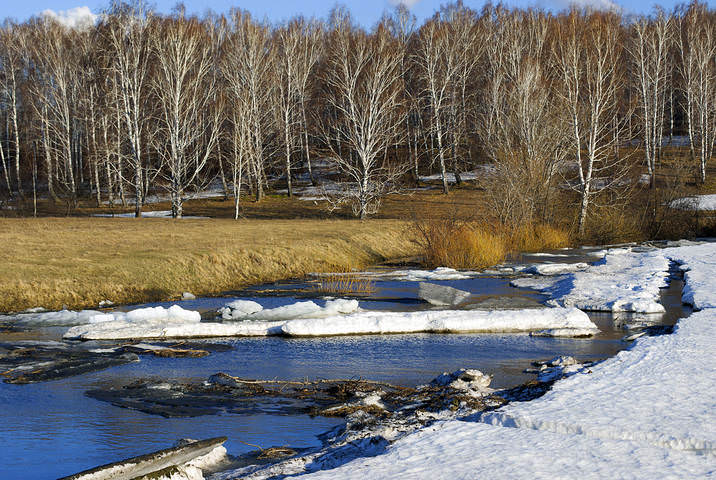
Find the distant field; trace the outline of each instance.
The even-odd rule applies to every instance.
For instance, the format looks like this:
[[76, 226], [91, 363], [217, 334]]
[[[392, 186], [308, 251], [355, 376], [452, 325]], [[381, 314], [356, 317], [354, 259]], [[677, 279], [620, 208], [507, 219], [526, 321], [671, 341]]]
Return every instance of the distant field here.
[[116, 303], [177, 299], [186, 290], [198, 295], [217, 293], [252, 284], [299, 276], [314, 271], [330, 271], [364, 267], [382, 260], [415, 254], [417, 250], [410, 229], [410, 222], [401, 220], [373, 220], [369, 221], [300, 219], [288, 220], [235, 220], [221, 219], [194, 220], [99, 218], [0, 219], [0, 312], [15, 311], [38, 306], [55, 309], [65, 306], [72, 308], [93, 307], [106, 298]]

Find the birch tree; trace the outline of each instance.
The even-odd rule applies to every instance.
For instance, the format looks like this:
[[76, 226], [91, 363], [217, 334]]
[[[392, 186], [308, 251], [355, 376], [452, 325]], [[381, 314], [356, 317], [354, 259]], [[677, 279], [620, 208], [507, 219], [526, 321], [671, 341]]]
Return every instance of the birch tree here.
[[631, 34], [630, 51], [635, 71], [637, 92], [641, 113], [645, 155], [645, 160], [650, 178], [651, 187], [655, 188], [656, 162], [661, 150], [663, 134], [663, 108], [665, 100], [666, 86], [668, 71], [668, 55], [672, 38], [672, 18], [665, 15], [663, 11], [658, 11], [654, 18], [641, 17], [631, 25]]
[[[10, 21], [6, 21], [0, 29], [0, 68], [3, 72], [0, 76], [0, 85], [8, 113], [8, 132], [11, 128], [13, 143], [13, 157], [14, 162], [16, 191], [21, 197], [23, 193], [20, 169], [21, 148], [20, 139], [20, 131], [18, 126], [21, 84], [23, 77], [23, 70], [26, 66], [26, 58], [28, 54], [28, 46], [26, 42], [26, 35], [22, 27]], [[12, 194], [12, 191], [6, 169], [6, 180], [8, 180], [8, 188]], [[7, 152], [10, 158], [10, 151], [8, 147]]]
[[704, 4], [694, 3], [689, 6], [684, 16], [679, 19], [679, 33], [677, 37], [678, 49], [680, 55], [679, 70], [685, 105], [684, 105], [691, 155], [698, 159], [699, 179], [702, 184], [706, 181], [706, 167], [713, 153], [713, 148], [716, 138], [716, 27]]
[[142, 0], [136, 0], [131, 4], [113, 2], [105, 18], [107, 42], [110, 46], [114, 64], [112, 68], [112, 77], [116, 84], [119, 96], [121, 119], [123, 123], [122, 134], [126, 136], [130, 151], [130, 158], [134, 172], [135, 216], [141, 218], [143, 202], [144, 176], [143, 146], [142, 139], [145, 127], [149, 117], [146, 104], [149, 85], [149, 71], [151, 31], [150, 26], [152, 17]]
[[337, 113], [335, 129], [339, 137], [337, 144], [331, 141], [331, 129], [324, 124], [322, 129], [328, 153], [341, 172], [349, 181], [333, 200], [338, 204], [349, 203], [355, 215], [362, 219], [377, 211], [383, 196], [395, 189], [398, 178], [406, 169], [405, 164], [397, 161], [391, 164], [386, 158], [387, 149], [396, 142], [401, 134], [404, 113], [400, 104], [402, 82], [395, 41], [382, 23], [371, 36], [354, 28], [346, 21], [336, 22], [331, 36], [325, 75], [326, 100], [331, 109]]
[[181, 10], [176, 16], [159, 20], [157, 33], [153, 35], [153, 50], [156, 61], [156, 73], [153, 80], [154, 93], [158, 101], [160, 114], [158, 120], [160, 125], [158, 139], [161, 143], [158, 147], [166, 173], [167, 187], [171, 198], [173, 218], [181, 218], [183, 214], [183, 201], [186, 189], [194, 182], [207, 163], [218, 141], [219, 127], [219, 118], [205, 113], [216, 110], [210, 106], [211, 95], [207, 94], [215, 88], [215, 78], [212, 74], [212, 52], [208, 33], [195, 17], [187, 18]]
[[574, 9], [557, 26], [554, 54], [555, 66], [561, 80], [558, 91], [569, 118], [570, 144], [573, 151], [578, 175], [576, 188], [580, 195], [578, 222], [579, 233], [584, 234], [592, 197], [603, 190], [623, 184], [626, 164], [620, 156], [613, 155], [613, 150], [618, 147], [619, 132], [613, 130], [623, 130], [625, 123], [624, 119], [632, 113], [627, 107], [626, 114], [619, 119], [621, 94], [624, 87], [623, 74], [620, 70], [622, 56], [619, 17], [612, 13], [584, 13]]
[[447, 177], [446, 160], [446, 117], [451, 107], [451, 81], [458, 75], [460, 67], [447, 26], [441, 18], [438, 15], [423, 25], [418, 34], [418, 45], [415, 60], [422, 78], [426, 95], [428, 99], [430, 111], [431, 130], [437, 141], [438, 158], [443, 190], [446, 195], [449, 191]]
[[226, 41], [221, 65], [230, 94], [230, 103], [233, 103], [232, 109], [241, 113], [248, 129], [249, 141], [238, 143], [243, 148], [242, 157], [246, 159], [253, 178], [253, 185], [256, 201], [260, 201], [264, 195], [265, 169], [265, 160], [268, 154], [267, 145], [272, 125], [272, 101], [274, 84], [272, 78], [274, 55], [271, 43], [270, 33], [267, 26], [254, 21], [248, 13], [235, 10], [232, 14], [229, 33]]

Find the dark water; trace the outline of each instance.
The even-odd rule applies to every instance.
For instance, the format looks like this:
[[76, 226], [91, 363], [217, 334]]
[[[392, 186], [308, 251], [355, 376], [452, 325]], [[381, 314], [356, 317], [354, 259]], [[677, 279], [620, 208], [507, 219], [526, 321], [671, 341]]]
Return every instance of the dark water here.
[[[169, 419], [117, 407], [85, 397], [83, 392], [92, 388], [125, 384], [135, 379], [147, 377], [201, 381], [217, 371], [247, 378], [297, 379], [302, 378], [364, 378], [409, 386], [426, 383], [440, 373], [461, 368], [475, 368], [494, 375], [493, 385], [500, 388], [515, 385], [535, 377], [522, 373], [531, 361], [568, 354], [582, 360], [597, 360], [611, 356], [629, 345], [621, 338], [629, 332], [623, 326], [642, 321], [671, 324], [687, 313], [681, 307], [679, 281], [663, 291], [663, 302], [669, 311], [663, 316], [630, 316], [615, 318], [607, 313], [591, 315], [602, 331], [592, 339], [562, 339], [533, 337], [523, 334], [423, 334], [376, 336], [353, 336], [289, 339], [276, 337], [225, 339], [234, 349], [197, 359], [178, 359], [143, 356], [141, 362], [68, 379], [32, 385], [0, 385], [0, 479], [44, 479], [66, 475], [95, 466], [170, 446], [179, 438], [204, 438], [226, 435], [228, 452], [236, 455], [256, 448], [249, 445], [307, 447], [319, 445], [316, 435], [342, 422], [338, 419], [310, 418], [306, 416], [230, 415]], [[407, 310], [431, 308], [417, 299], [417, 282], [377, 281], [375, 293], [360, 302], [362, 309]], [[533, 300], [542, 299], [539, 294], [510, 287], [508, 278], [480, 277], [474, 279], [433, 282], [470, 291], [474, 294], [473, 301], [498, 297], [523, 297]], [[271, 285], [271, 296], [261, 296], [262, 288], [254, 289], [252, 298], [268, 308], [293, 303], [298, 291], [307, 286], [300, 281]], [[212, 312], [237, 297], [200, 299], [181, 302], [183, 308]], [[23, 335], [27, 337], [59, 338], [64, 329], [51, 328]], [[551, 261], [566, 261], [565, 257], [556, 257]], [[576, 254], [569, 259], [582, 261]]]

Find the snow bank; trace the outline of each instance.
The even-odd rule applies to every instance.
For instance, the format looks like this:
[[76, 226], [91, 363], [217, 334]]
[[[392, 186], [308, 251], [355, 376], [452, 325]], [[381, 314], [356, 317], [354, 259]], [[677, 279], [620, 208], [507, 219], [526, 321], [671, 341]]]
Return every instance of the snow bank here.
[[587, 270], [590, 266], [582, 261], [577, 263], [543, 263], [520, 265], [503, 265], [490, 269], [484, 271], [483, 273], [493, 275], [508, 275], [529, 274], [545, 276], [552, 276]]
[[635, 252], [628, 249], [614, 249], [607, 252], [603, 260], [583, 271], [550, 278], [540, 277], [517, 279], [511, 282], [513, 286], [538, 290], [551, 296], [546, 303], [551, 306], [573, 306], [584, 310], [597, 311], [652, 313], [664, 313], [664, 307], [659, 303], [660, 295], [660, 288], [666, 287], [669, 267], [669, 260], [662, 249], [643, 252]]
[[107, 322], [122, 322], [137, 323], [153, 321], [200, 322], [200, 313], [193, 311], [185, 310], [177, 305], [167, 308], [159, 306], [136, 309], [129, 312], [111, 312], [107, 313], [91, 310], [74, 311], [66, 310], [38, 313], [0, 316], [0, 321], [9, 322], [19, 325], [31, 327], [44, 326], [64, 326], [83, 325]]
[[257, 302], [242, 300], [234, 301], [218, 311], [224, 320], [254, 321], [276, 321], [303, 318], [314, 318], [327, 317], [356, 312], [360, 308], [357, 300], [336, 299], [327, 301], [325, 306], [321, 307], [311, 301], [297, 302], [293, 304], [269, 309], [265, 309]]
[[672, 260], [679, 263], [684, 274], [685, 284], [682, 296], [683, 302], [692, 305], [695, 309], [716, 308], [716, 290], [715, 286], [716, 270], [716, 243], [708, 243], [699, 245], [665, 249], [665, 255]]
[[538, 430], [610, 440], [625, 440], [680, 450], [699, 450], [713, 453], [716, 448], [716, 430], [711, 427], [716, 419], [713, 393], [716, 387], [716, 311], [709, 309], [681, 320], [673, 334], [637, 339], [634, 347], [593, 367], [590, 375], [576, 375], [558, 383], [542, 398], [526, 403], [516, 402], [496, 412], [482, 414], [482, 421], [493, 425]]
[[68, 330], [64, 337], [68, 338], [88, 340], [115, 339], [164, 338], [283, 335], [288, 336], [315, 336], [435, 332], [526, 332], [551, 328], [584, 329], [596, 330], [596, 326], [591, 322], [586, 314], [575, 308], [546, 308], [503, 311], [462, 311], [452, 310], [409, 312], [357, 312], [352, 314], [274, 321], [247, 320], [239, 322], [215, 323], [192, 321], [180, 322], [168, 320], [153, 320], [139, 323], [128, 321], [113, 321], [77, 326]]
[[[155, 211], [142, 211], [142, 218], [172, 218], [172, 212], [169, 210], [157, 210]], [[99, 214], [92, 214], [91, 216], [95, 217], [114, 218], [135, 218], [135, 212], [131, 212], [129, 213], [121, 213]], [[211, 218], [204, 216], [182, 216], [181, 219], [206, 219]]]
[[297, 320], [286, 322], [281, 329], [283, 334], [291, 336], [305, 336], [363, 334], [411, 333], [426, 332], [432, 333], [451, 332], [525, 332], [547, 328], [596, 328], [587, 315], [577, 309], [569, 308], [548, 308], [505, 311], [460, 311], [454, 310], [407, 312], [363, 312], [343, 317], [333, 317], [322, 319]]
[[438, 423], [410, 435], [392, 445], [381, 455], [339, 463], [337, 468], [291, 478], [308, 479], [378, 480], [399, 478], [472, 480], [477, 478], [506, 479], [606, 479], [705, 478], [714, 468], [706, 459], [689, 453], [663, 449], [631, 442], [611, 441], [518, 429], [502, 428], [480, 423], [451, 421]]

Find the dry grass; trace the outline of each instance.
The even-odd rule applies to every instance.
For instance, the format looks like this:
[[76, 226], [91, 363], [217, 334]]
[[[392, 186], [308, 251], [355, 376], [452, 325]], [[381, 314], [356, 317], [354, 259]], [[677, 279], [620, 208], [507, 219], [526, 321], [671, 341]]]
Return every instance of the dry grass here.
[[568, 232], [552, 225], [544, 224], [538, 224], [534, 225], [523, 225], [511, 231], [506, 231], [503, 235], [507, 237], [508, 242], [512, 251], [525, 252], [535, 252], [566, 247], [570, 245], [570, 236]]
[[507, 252], [503, 240], [484, 229], [478, 227], [471, 223], [462, 222], [453, 220], [433, 220], [416, 221], [414, 227], [417, 233], [418, 241], [423, 252], [425, 264], [431, 267], [445, 266], [453, 268], [482, 268], [499, 263], [504, 259]]
[[72, 308], [96, 306], [101, 300], [108, 299], [116, 303], [125, 303], [173, 299], [186, 290], [199, 295], [214, 294], [256, 283], [301, 276], [311, 272], [326, 272], [364, 267], [380, 260], [416, 254], [416, 248], [407, 232], [410, 226], [407, 222], [394, 220], [375, 220], [367, 222], [336, 220], [201, 220], [70, 218], [45, 218], [41, 219], [0, 219], [0, 241], [4, 245], [0, 257], [0, 311], [16, 311], [35, 306], [57, 309], [64, 305]]
[[475, 222], [450, 219], [423, 219], [414, 222], [419, 244], [423, 252], [425, 263], [431, 267], [445, 266], [453, 268], [470, 269], [481, 269], [502, 262], [509, 253], [546, 250], [567, 247], [570, 243], [569, 233], [557, 227], [545, 224], [527, 225], [514, 229], [504, 226], [491, 226]]
[[373, 293], [376, 289], [375, 284], [371, 279], [357, 275], [348, 273], [330, 273], [321, 276], [314, 287], [314, 292], [325, 294], [348, 295], [363, 295]]

